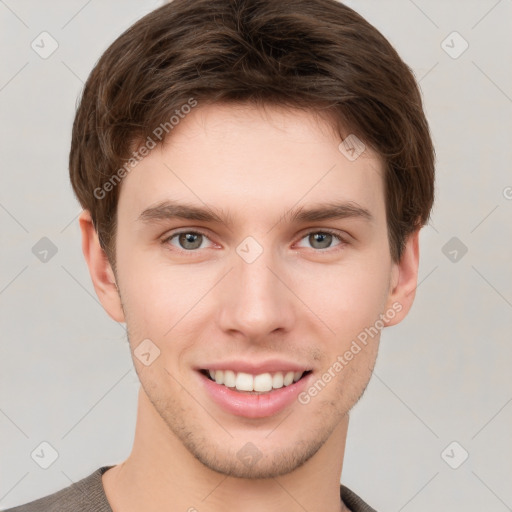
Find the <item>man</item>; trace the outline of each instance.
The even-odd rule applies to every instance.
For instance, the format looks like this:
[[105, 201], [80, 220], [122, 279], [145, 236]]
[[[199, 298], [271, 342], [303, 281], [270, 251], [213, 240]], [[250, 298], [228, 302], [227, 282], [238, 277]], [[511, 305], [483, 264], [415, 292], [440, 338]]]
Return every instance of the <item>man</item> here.
[[372, 511], [371, 507], [340, 483], [349, 412], [365, 390], [374, 367], [382, 328], [401, 322], [413, 303], [417, 281], [419, 231], [428, 220], [433, 201], [434, 152], [414, 75], [380, 33], [349, 8], [333, 0], [175, 0], [140, 20], [113, 43], [96, 65], [87, 81], [74, 123], [70, 159], [71, 183], [84, 210], [80, 217], [83, 250], [97, 295], [109, 316], [126, 324], [133, 361], [141, 383], [135, 439], [131, 455], [120, 465], [103, 467], [74, 485], [11, 511], [225, 511]]

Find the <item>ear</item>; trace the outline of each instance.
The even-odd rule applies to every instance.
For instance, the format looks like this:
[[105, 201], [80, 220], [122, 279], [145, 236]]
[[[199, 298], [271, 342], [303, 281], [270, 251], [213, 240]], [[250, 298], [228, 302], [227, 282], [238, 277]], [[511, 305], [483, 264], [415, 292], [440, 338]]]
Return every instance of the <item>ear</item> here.
[[103, 307], [112, 319], [118, 322], [124, 322], [125, 320], [120, 297], [116, 283], [115, 275], [105, 252], [100, 245], [98, 236], [89, 211], [85, 210], [79, 215], [79, 223], [82, 235], [82, 249], [96, 293]]
[[415, 296], [417, 284], [419, 261], [419, 229], [408, 237], [400, 261], [393, 264], [390, 283], [390, 290], [386, 306], [386, 311], [392, 311], [396, 314], [391, 318], [391, 314], [385, 314], [384, 322], [386, 326], [391, 326], [400, 323], [408, 313], [413, 303]]

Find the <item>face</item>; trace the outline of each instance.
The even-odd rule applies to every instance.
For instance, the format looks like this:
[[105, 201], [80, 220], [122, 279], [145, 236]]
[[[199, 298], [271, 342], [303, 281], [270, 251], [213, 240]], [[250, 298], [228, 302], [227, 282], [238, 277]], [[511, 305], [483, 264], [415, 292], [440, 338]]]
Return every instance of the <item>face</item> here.
[[[118, 227], [116, 237], [116, 279], [132, 352], [149, 352], [144, 363], [133, 357], [145, 396], [168, 429], [168, 435], [180, 441], [201, 463], [218, 472], [239, 477], [272, 477], [290, 472], [311, 458], [328, 439], [366, 388], [374, 365], [382, 326], [397, 321], [408, 305], [396, 306], [400, 269], [391, 261], [386, 224], [382, 161], [368, 149], [352, 162], [338, 149], [339, 141], [327, 124], [309, 113], [218, 104], [197, 107], [175, 128], [165, 145], [157, 147], [124, 178], [118, 206]], [[246, 454], [257, 460], [257, 464], [244, 464]], [[106, 308], [116, 318], [114, 305]]]

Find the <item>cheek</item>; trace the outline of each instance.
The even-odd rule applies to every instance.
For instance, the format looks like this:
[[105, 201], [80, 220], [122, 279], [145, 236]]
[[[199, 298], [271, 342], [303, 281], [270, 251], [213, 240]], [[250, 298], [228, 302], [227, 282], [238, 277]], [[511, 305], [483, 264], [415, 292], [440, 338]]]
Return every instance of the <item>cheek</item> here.
[[[199, 325], [207, 312], [213, 313], [212, 308], [221, 307], [222, 303], [211, 304], [212, 297], [218, 297], [218, 289], [208, 297], [208, 292], [224, 272], [216, 265], [171, 265], [153, 250], [125, 250], [130, 246], [119, 232], [118, 244], [119, 282], [125, 312], [134, 344], [138, 338], [168, 339], [175, 332], [186, 328], [192, 323]], [[348, 253], [339, 263], [323, 263], [298, 260], [281, 268], [284, 279], [302, 302], [291, 295], [289, 305], [301, 311], [306, 307], [315, 314], [308, 319], [319, 318], [344, 339], [357, 335], [359, 331], [373, 324], [385, 306], [388, 290], [390, 256], [385, 258], [387, 246], [384, 239], [380, 251], [374, 246], [365, 251]]]
[[123, 257], [123, 266], [119, 265], [121, 271], [119, 275], [121, 296], [123, 301], [123, 307], [134, 344], [136, 339], [153, 338], [162, 342], [171, 339], [174, 333], [183, 330], [202, 311], [200, 299], [205, 295], [212, 286], [216, 277], [214, 272], [204, 272], [198, 271], [184, 265], [170, 265], [147, 254], [133, 254]]
[[366, 258], [359, 263], [354, 261], [334, 266], [312, 267], [305, 269], [300, 278], [296, 275], [294, 287], [307, 306], [337, 333], [354, 334], [354, 330], [362, 329], [373, 324], [385, 307], [388, 294], [388, 287], [389, 275], [386, 267], [383, 263]]
[[121, 236], [118, 245], [118, 269], [119, 287], [127, 325], [130, 333], [131, 342], [135, 344], [137, 340], [154, 337], [157, 333], [155, 321], [159, 319], [162, 324], [165, 320], [161, 313], [162, 304], [165, 299], [165, 294], [158, 284], [158, 273], [150, 262], [146, 261], [143, 256], [136, 253], [123, 250], [123, 245]]

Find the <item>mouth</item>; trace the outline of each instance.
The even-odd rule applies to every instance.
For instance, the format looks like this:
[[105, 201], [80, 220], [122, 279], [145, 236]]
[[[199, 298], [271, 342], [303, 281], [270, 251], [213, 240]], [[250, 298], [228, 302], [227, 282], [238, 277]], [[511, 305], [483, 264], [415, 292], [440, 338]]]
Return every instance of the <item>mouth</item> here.
[[268, 372], [260, 373], [255, 375], [250, 373], [242, 372], [236, 372], [232, 370], [222, 370], [202, 369], [198, 371], [208, 379], [223, 387], [238, 393], [250, 395], [262, 395], [269, 394], [276, 390], [288, 387], [304, 379], [313, 372], [311, 370], [301, 371], [286, 371]]
[[311, 385], [316, 373], [314, 368], [300, 363], [296, 363], [282, 358], [268, 358], [260, 361], [241, 359], [227, 361], [205, 362], [195, 368], [199, 383], [206, 396], [221, 411], [230, 415], [252, 419], [273, 417], [296, 405], [298, 395]]

